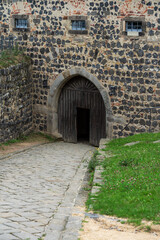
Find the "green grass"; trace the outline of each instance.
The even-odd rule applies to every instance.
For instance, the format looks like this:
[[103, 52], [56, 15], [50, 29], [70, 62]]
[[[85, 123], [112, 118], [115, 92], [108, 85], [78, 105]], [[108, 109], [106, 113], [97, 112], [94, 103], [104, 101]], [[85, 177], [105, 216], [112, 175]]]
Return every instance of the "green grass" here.
[[95, 169], [98, 164], [97, 155], [99, 155], [98, 151], [96, 150], [93, 154], [93, 155], [90, 161], [88, 166], [88, 170], [90, 175], [89, 186], [92, 187], [93, 183]]
[[93, 155], [89, 163], [88, 168], [90, 173], [94, 172], [97, 165], [98, 165], [97, 156], [99, 154], [98, 151], [95, 151], [93, 154]]
[[0, 144], [0, 147], [3, 148], [3, 146], [8, 146], [12, 144], [24, 142], [34, 142], [40, 140], [45, 139], [49, 142], [55, 142], [57, 139], [54, 137], [44, 133], [38, 132], [31, 132], [30, 134], [26, 135], [21, 135], [19, 138], [15, 139], [7, 140], [9, 141]]
[[[41, 132], [37, 133], [36, 134], [38, 134], [39, 136], [41, 136], [47, 139], [49, 142], [53, 142], [56, 141], [56, 138], [50, 135]], [[35, 134], [35, 133], [34, 133]]]
[[[87, 205], [92, 204], [94, 210], [100, 212], [101, 214], [114, 215], [118, 217], [128, 218], [128, 221], [139, 225], [142, 219], [149, 220], [156, 222], [160, 222], [160, 143], [153, 144], [153, 141], [160, 140], [160, 133], [153, 134], [153, 133], [136, 135], [125, 138], [117, 139], [113, 140], [106, 145], [105, 151], [112, 155], [112, 157], [106, 158], [102, 163], [104, 170], [102, 174], [103, 180], [99, 193], [88, 200]], [[141, 141], [137, 144], [132, 146], [124, 146], [124, 144], [135, 141]]]
[[0, 69], [6, 68], [12, 65], [15, 65], [19, 63], [26, 62], [30, 62], [30, 57], [29, 57], [25, 55], [24, 56], [24, 52], [19, 50], [18, 46], [15, 47], [11, 50], [5, 50], [0, 53]]

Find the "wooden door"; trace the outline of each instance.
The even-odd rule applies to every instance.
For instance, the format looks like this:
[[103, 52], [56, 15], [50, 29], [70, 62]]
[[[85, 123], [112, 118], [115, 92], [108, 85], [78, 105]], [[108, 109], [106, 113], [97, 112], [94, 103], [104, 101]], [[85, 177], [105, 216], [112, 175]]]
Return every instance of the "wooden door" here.
[[92, 94], [91, 101], [91, 108], [90, 125], [90, 143], [95, 146], [99, 146], [99, 142], [101, 138], [105, 138], [106, 136], [106, 119], [105, 115], [106, 115], [104, 103], [102, 98], [99, 92]]
[[90, 114], [89, 119], [90, 119], [89, 140], [90, 143], [98, 147], [100, 139], [106, 137], [105, 108], [103, 100], [98, 90], [95, 85], [85, 78], [81, 77], [82, 76], [77, 76], [70, 80], [63, 88], [59, 98], [58, 113], [58, 128], [64, 139], [64, 141], [77, 143], [77, 109], [81, 108], [84, 109], [88, 109]]

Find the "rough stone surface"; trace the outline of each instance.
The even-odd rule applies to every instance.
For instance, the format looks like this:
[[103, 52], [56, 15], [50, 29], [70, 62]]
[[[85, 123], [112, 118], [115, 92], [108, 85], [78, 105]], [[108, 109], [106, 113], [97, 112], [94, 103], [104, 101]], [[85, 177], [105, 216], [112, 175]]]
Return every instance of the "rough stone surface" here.
[[135, 141], [137, 142], [131, 142], [124, 145], [125, 146], [132, 146], [137, 144], [141, 142], [139, 141]]
[[11, 139], [16, 138], [21, 134], [25, 134], [32, 130], [33, 126], [32, 121], [32, 80], [30, 72], [31, 70], [29, 64], [17, 64], [19, 65], [9, 67], [9, 68], [0, 70], [0, 143]]
[[160, 143], [160, 140], [156, 140], [158, 141], [154, 141], [153, 143]]
[[43, 236], [45, 240], [54, 240], [62, 239], [77, 240], [82, 218], [75, 214], [77, 211], [75, 207], [75, 202], [83, 180], [86, 171], [87, 165], [86, 159], [91, 156], [91, 152], [94, 148], [88, 145], [80, 144], [72, 144], [61, 142], [43, 145], [12, 156], [12, 157], [0, 161], [1, 166], [0, 173], [0, 239], [7, 240], [22, 240], [26, 239], [35, 240]]
[[[159, 131], [160, 127], [160, 109], [154, 109], [152, 112], [152, 122], [148, 109], [138, 114], [140, 109], [159, 106], [160, 98], [160, 9], [160, 2], [156, 0], [94, 0], [87, 0], [41, 1], [37, 0], [17, 1], [8, 0], [4, 1], [0, 0], [0, 49], [12, 46], [15, 42], [21, 47], [25, 49], [26, 53], [32, 58], [33, 72], [33, 89], [34, 121], [35, 129], [46, 132], [47, 130], [47, 121], [51, 122], [58, 117], [53, 115], [57, 110], [49, 109], [48, 102], [49, 94], [53, 84], [56, 79], [67, 81], [71, 77], [75, 75], [74, 68], [80, 68], [78, 75], [83, 75], [83, 69], [96, 78], [108, 94], [113, 117], [108, 117], [108, 126], [114, 137], [121, 136], [126, 136], [148, 131]], [[144, 29], [142, 36], [127, 36], [124, 27], [124, 21], [128, 18], [139, 21], [143, 21]], [[86, 19], [87, 27], [86, 34], [71, 34], [71, 19], [73, 18]], [[14, 30], [14, 15], [24, 15], [28, 17], [29, 27], [26, 31], [18, 30]], [[122, 131], [121, 131], [126, 123], [128, 123], [133, 118], [135, 119]], [[50, 132], [54, 132], [58, 126], [51, 126]], [[44, 111], [44, 107], [48, 107], [49, 115]], [[52, 96], [56, 103], [57, 99]]]
[[[101, 166], [96, 166], [94, 174], [93, 182], [93, 186], [91, 192], [92, 194], [96, 194], [98, 193], [100, 189], [100, 185], [102, 184], [103, 180], [101, 175], [103, 171], [103, 167]], [[101, 139], [99, 147], [99, 151], [101, 155], [97, 155], [96, 157], [99, 162], [100, 162], [105, 158], [107, 157], [106, 153], [102, 150], [106, 147], [106, 145], [109, 141], [109, 139]]]

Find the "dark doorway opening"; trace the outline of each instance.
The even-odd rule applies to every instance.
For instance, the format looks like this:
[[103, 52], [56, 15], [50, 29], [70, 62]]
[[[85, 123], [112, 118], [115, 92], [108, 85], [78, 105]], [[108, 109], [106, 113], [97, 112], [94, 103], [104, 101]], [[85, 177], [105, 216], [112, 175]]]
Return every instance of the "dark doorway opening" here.
[[90, 127], [90, 110], [88, 109], [81, 108], [77, 108], [77, 141], [88, 141], [89, 143]]
[[101, 138], [106, 138], [106, 112], [105, 107], [102, 96], [99, 91], [92, 82], [88, 81], [87, 79], [80, 76], [76, 76], [67, 82], [65, 86], [63, 87], [59, 98], [58, 107], [58, 132], [63, 136], [64, 141], [68, 142], [77, 143], [78, 140], [85, 139], [81, 142], [89, 143], [95, 146], [99, 146], [99, 142]]

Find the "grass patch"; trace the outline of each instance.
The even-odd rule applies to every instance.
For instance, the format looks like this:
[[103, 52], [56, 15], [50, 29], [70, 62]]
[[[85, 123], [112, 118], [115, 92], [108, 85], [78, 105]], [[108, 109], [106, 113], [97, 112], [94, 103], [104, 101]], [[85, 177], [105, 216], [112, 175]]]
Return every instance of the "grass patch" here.
[[37, 140], [44, 139], [50, 142], [54, 142], [57, 141], [57, 138], [54, 137], [48, 134], [40, 132], [32, 132], [26, 136], [22, 136], [21, 135], [20, 140], [24, 141], [28, 141], [32, 142], [33, 140], [33, 142]]
[[20, 139], [13, 139], [9, 140], [7, 142], [3, 143], [4, 146], [8, 146], [14, 143], [17, 143], [21, 141]]
[[[87, 205], [92, 205], [94, 210], [100, 212], [101, 214], [114, 215], [118, 217], [128, 218], [128, 221], [133, 223], [139, 225], [142, 219], [149, 220], [156, 222], [160, 222], [160, 143], [155, 144], [152, 142], [160, 139], [160, 133], [147, 133], [145, 134], [135, 135], [130, 137], [113, 140], [107, 144], [105, 149], [106, 153], [112, 154], [113, 157], [107, 158], [101, 163], [104, 169], [102, 174], [103, 180], [103, 184], [101, 185], [99, 193], [87, 200]], [[138, 144], [130, 146], [124, 146], [125, 143], [140, 141]]]
[[150, 232], [151, 230], [151, 226], [145, 226], [145, 230], [146, 232]]
[[0, 69], [7, 68], [7, 67], [21, 63], [30, 62], [30, 57], [26, 56], [23, 51], [19, 50], [18, 46], [14, 47], [13, 49], [9, 50], [5, 50], [0, 53]]
[[89, 163], [88, 168], [90, 173], [94, 172], [96, 167], [98, 164], [97, 155], [99, 154], [98, 151], [95, 151], [93, 154], [93, 155]]
[[93, 182], [95, 169], [98, 164], [97, 155], [99, 154], [98, 151], [95, 151], [93, 154], [92, 158], [91, 159], [88, 166], [88, 170], [90, 175], [89, 186], [91, 186], [92, 188]]
[[43, 137], [49, 141], [49, 142], [53, 142], [57, 139], [56, 138], [50, 135], [39, 132], [40, 133], [36, 133], [39, 135]]
[[15, 139], [7, 140], [9, 141], [0, 144], [0, 146], [3, 150], [3, 146], [10, 146], [12, 144], [26, 142], [34, 142], [38, 141], [47, 140], [49, 142], [55, 142], [57, 139], [54, 137], [47, 134], [45, 134], [40, 132], [34, 133], [36, 132], [33, 132], [27, 135], [21, 135], [19, 138]]

